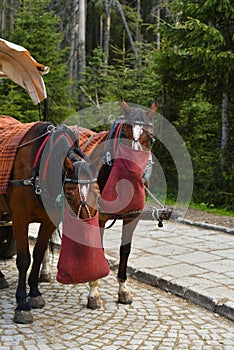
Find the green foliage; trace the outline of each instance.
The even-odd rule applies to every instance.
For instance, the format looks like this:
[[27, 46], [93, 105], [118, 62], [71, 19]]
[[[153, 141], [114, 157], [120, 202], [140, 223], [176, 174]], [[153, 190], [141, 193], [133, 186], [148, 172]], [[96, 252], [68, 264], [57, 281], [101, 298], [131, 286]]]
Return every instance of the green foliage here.
[[115, 47], [114, 50], [116, 57], [114, 61], [117, 69], [119, 90], [119, 94], [127, 101], [144, 106], [150, 106], [153, 100], [155, 100], [160, 94], [160, 90], [161, 90], [159, 77], [157, 73], [154, 68], [154, 62], [153, 58], [152, 53], [154, 49], [154, 45], [148, 44], [150, 45], [145, 45], [138, 49], [138, 58], [137, 62], [131, 53], [126, 52], [125, 47], [121, 49]]
[[186, 142], [192, 158], [195, 178], [193, 199], [198, 202], [204, 201], [215, 204], [213, 205], [234, 208], [233, 183], [233, 165], [234, 161], [233, 140], [230, 136], [226, 158], [226, 162], [222, 168], [221, 163], [221, 118], [223, 92], [227, 93], [229, 103], [228, 107], [229, 131], [231, 136], [234, 115], [232, 106], [234, 101], [233, 91], [234, 59], [233, 49], [234, 43], [234, 7], [231, 1], [175, 1], [170, 2], [170, 9], [176, 20], [173, 25], [162, 21], [160, 28], [155, 27], [155, 32], [161, 31], [161, 51], [155, 51], [155, 69], [161, 73], [161, 79], [163, 95], [162, 103], [164, 116], [174, 124]]
[[[29, 50], [32, 56], [39, 62], [50, 67], [50, 71], [48, 75], [43, 77], [47, 89], [48, 101], [48, 119], [58, 124], [74, 111], [73, 104], [69, 88], [70, 82], [67, 76], [67, 66], [64, 60], [67, 51], [60, 48], [60, 43], [64, 34], [59, 32], [59, 19], [52, 11], [48, 11], [50, 0], [44, 0], [33, 2], [25, 0], [22, 6], [17, 13], [14, 30], [7, 39], [24, 47]], [[17, 89], [17, 94], [12, 93], [12, 84], [5, 85], [4, 100], [0, 108], [13, 116], [18, 115], [23, 120], [32, 121], [39, 118], [37, 107], [35, 108], [29, 98], [21, 88]], [[19, 99], [21, 102], [19, 107], [18, 103]]]
[[[174, 0], [141, 0], [141, 19], [137, 18], [136, 1], [120, 0], [131, 34], [137, 43], [138, 61], [133, 55], [118, 12], [115, 6], [112, 7], [111, 20], [109, 67], [104, 66], [104, 55], [100, 46], [100, 16], [105, 19], [105, 0], [87, 0], [87, 41], [86, 45], [87, 63], [84, 82], [70, 81], [68, 77], [68, 47], [75, 30], [71, 24], [73, 23], [72, 2], [42, 0], [38, 1], [14, 1], [15, 7], [14, 30], [9, 33], [6, 39], [23, 46], [28, 49], [38, 62], [50, 66], [51, 70], [44, 78], [48, 94], [49, 111], [48, 118], [57, 124], [74, 113], [82, 83], [83, 99], [79, 104], [79, 108], [94, 106], [94, 114], [83, 116], [90, 129], [102, 115], [109, 115], [108, 102], [113, 106], [113, 101], [119, 101], [122, 96], [127, 101], [147, 107], [156, 97], [159, 102], [159, 112], [175, 126], [184, 140], [191, 155], [194, 169], [194, 188], [193, 201], [211, 206], [234, 208], [233, 186], [234, 182], [234, 55], [234, 7], [233, 0], [188, 0], [184, 1]], [[0, 84], [0, 94], [1, 114], [12, 115], [23, 121], [31, 121], [39, 118], [37, 106], [33, 105], [28, 95], [24, 90], [8, 80], [2, 80]], [[152, 150], [164, 169], [169, 191], [168, 197], [175, 199], [177, 192], [177, 171], [170, 154], [161, 143], [157, 140]], [[228, 95], [228, 144], [225, 153], [225, 164], [221, 164], [222, 111], [223, 91]], [[160, 16], [161, 20], [159, 27], [156, 8], [160, 2], [161, 6]], [[155, 39], [160, 32], [160, 50], [156, 48]], [[140, 24], [140, 37], [135, 38], [138, 19]], [[7, 16], [7, 29], [11, 28], [11, 18]], [[106, 110], [101, 110], [95, 107], [106, 103]], [[11, 1], [5, 1], [9, 13]], [[100, 119], [102, 125], [106, 122]]]
[[217, 179], [220, 168], [220, 125], [221, 123], [218, 110], [215, 110], [211, 104], [203, 98], [201, 91], [192, 98], [184, 103], [181, 110], [181, 114], [179, 119], [175, 124], [179, 132], [184, 135], [183, 137], [185, 141], [193, 162], [194, 176], [194, 191], [193, 200], [199, 203], [205, 201], [208, 203], [212, 203], [219, 204], [219, 197], [220, 193], [219, 186], [220, 185]]
[[82, 108], [89, 106], [91, 103], [98, 106], [102, 103], [108, 102], [111, 100], [117, 100], [117, 89], [115, 85], [115, 76], [114, 67], [110, 65], [107, 68], [104, 64], [104, 54], [102, 49], [99, 47], [93, 50], [93, 55], [88, 58], [88, 63], [84, 75], [84, 79], [81, 83], [79, 87], [83, 92], [84, 102], [79, 106]]
[[129, 102], [145, 106], [150, 106], [153, 100], [159, 96], [160, 92], [160, 85], [158, 77], [153, 69], [154, 63], [152, 55], [152, 46], [150, 45], [141, 52], [140, 51], [139, 61], [135, 63], [135, 59], [130, 53], [126, 53], [125, 48], [113, 48], [116, 57], [114, 61], [115, 66], [110, 65], [106, 68], [103, 63], [104, 59], [102, 49], [98, 48], [93, 51], [93, 56], [89, 59], [85, 75], [85, 81], [82, 85], [84, 92], [84, 96], [86, 97], [84, 106], [90, 105], [91, 98], [96, 104], [119, 100], [122, 98]]
[[[29, 122], [33, 120], [37, 120], [39, 115], [38, 107], [33, 105], [26, 91], [9, 80], [4, 78], [0, 85], [0, 94], [1, 114], [6, 115], [12, 116], [19, 120], [23, 122]], [[22, 107], [23, 104], [24, 110]]]
[[228, 216], [232, 217], [234, 216], [234, 212], [229, 210], [220, 208], [216, 208], [212, 205], [208, 204], [210, 203], [206, 203], [202, 202], [204, 203], [191, 203], [190, 208], [192, 208], [204, 211], [217, 215], [224, 216]]

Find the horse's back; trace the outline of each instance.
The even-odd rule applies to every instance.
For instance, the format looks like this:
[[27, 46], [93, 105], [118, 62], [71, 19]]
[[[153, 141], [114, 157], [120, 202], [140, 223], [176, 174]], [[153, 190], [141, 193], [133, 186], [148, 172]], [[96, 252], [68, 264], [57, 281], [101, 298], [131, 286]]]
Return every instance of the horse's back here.
[[[43, 123], [38, 121], [29, 123], [22, 123], [16, 119], [8, 116], [0, 116], [0, 132], [1, 136], [0, 143], [0, 194], [6, 194], [8, 190], [9, 183], [11, 175], [13, 170], [16, 157], [19, 152], [19, 146], [23, 143], [27, 141], [32, 139], [41, 133], [41, 131], [36, 129], [42, 129]], [[25, 163], [29, 159], [22, 156], [23, 160], [25, 158]], [[36, 146], [36, 145], [27, 146], [32, 148]]]

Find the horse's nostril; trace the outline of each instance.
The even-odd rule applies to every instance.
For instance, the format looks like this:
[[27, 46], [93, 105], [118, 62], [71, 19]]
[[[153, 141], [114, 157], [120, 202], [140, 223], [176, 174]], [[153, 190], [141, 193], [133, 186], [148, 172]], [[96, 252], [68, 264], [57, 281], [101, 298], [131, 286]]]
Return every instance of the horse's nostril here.
[[74, 197], [71, 193], [65, 192], [65, 195], [68, 201], [72, 201]]

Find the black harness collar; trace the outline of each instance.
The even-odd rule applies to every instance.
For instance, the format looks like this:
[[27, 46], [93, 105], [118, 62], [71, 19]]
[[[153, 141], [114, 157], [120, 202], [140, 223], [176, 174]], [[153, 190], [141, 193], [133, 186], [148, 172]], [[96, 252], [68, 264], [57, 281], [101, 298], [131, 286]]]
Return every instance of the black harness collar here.
[[[78, 137], [74, 141], [75, 136], [71, 129], [63, 125], [62, 127], [57, 128], [52, 125], [48, 127], [48, 131], [49, 135], [46, 136], [38, 150], [33, 166], [33, 174], [31, 178], [27, 179], [14, 180], [10, 180], [10, 186], [33, 186], [35, 193], [39, 196], [42, 192], [40, 185], [39, 171], [41, 164], [41, 160], [43, 152], [46, 146], [50, 141], [52, 148], [53, 146], [53, 142], [55, 137], [66, 137], [71, 146], [68, 152], [68, 157], [73, 162], [77, 162], [81, 161], [77, 159], [77, 155], [89, 162], [89, 159], [81, 151], [78, 144]], [[78, 178], [78, 173], [76, 178], [67, 178], [65, 172], [63, 172], [63, 183], [87, 184], [91, 184], [97, 182], [97, 178], [87, 179], [82, 180]]]

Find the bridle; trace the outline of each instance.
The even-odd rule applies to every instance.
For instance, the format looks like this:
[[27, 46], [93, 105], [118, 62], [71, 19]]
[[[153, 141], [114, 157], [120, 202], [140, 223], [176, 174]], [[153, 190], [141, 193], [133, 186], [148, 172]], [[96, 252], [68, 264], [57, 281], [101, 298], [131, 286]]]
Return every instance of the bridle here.
[[[149, 136], [152, 142], [154, 141], [153, 132], [153, 123], [149, 121], [142, 120], [142, 118], [139, 120], [131, 120], [131, 118], [127, 118], [123, 116], [121, 116], [120, 119], [123, 127], [124, 124], [127, 124], [131, 126], [132, 128], [132, 138], [133, 136], [132, 148], [136, 149], [142, 149], [142, 147], [139, 141], [140, 137], [143, 132], [146, 132]], [[150, 133], [147, 129], [147, 127], [150, 127], [152, 130]], [[121, 127], [121, 131], [122, 133], [122, 129]], [[122, 135], [123, 137], [125, 136], [123, 135]]]
[[[80, 179], [79, 176], [80, 169], [82, 162], [81, 160], [77, 160], [79, 161], [75, 162], [75, 167], [74, 178], [67, 177], [67, 175], [65, 175], [64, 180], [64, 185], [68, 183], [71, 184], [77, 185], [77, 188], [78, 194], [80, 198], [80, 204], [78, 208], [77, 215], [76, 213], [77, 218], [80, 218], [80, 215], [83, 207], [86, 211], [90, 220], [92, 217], [89, 208], [87, 204], [87, 200], [89, 193], [91, 184], [97, 183], [97, 178], [95, 177], [88, 177], [85, 179]], [[88, 172], [86, 168], [86, 173]]]
[[[131, 147], [136, 150], [142, 150], [142, 146], [139, 140], [142, 133], [144, 132], [148, 135], [151, 149], [155, 140], [153, 134], [153, 122], [143, 120], [143, 118], [135, 120], [133, 120], [122, 115], [113, 123], [109, 133], [109, 137], [106, 141], [113, 141], [107, 144], [103, 161], [103, 164], [107, 164], [110, 168], [113, 164], [113, 161], [119, 144], [122, 139], [130, 139], [123, 133], [123, 128], [126, 124], [132, 127], [132, 143]], [[152, 130], [151, 132], [146, 129], [150, 127]]]

